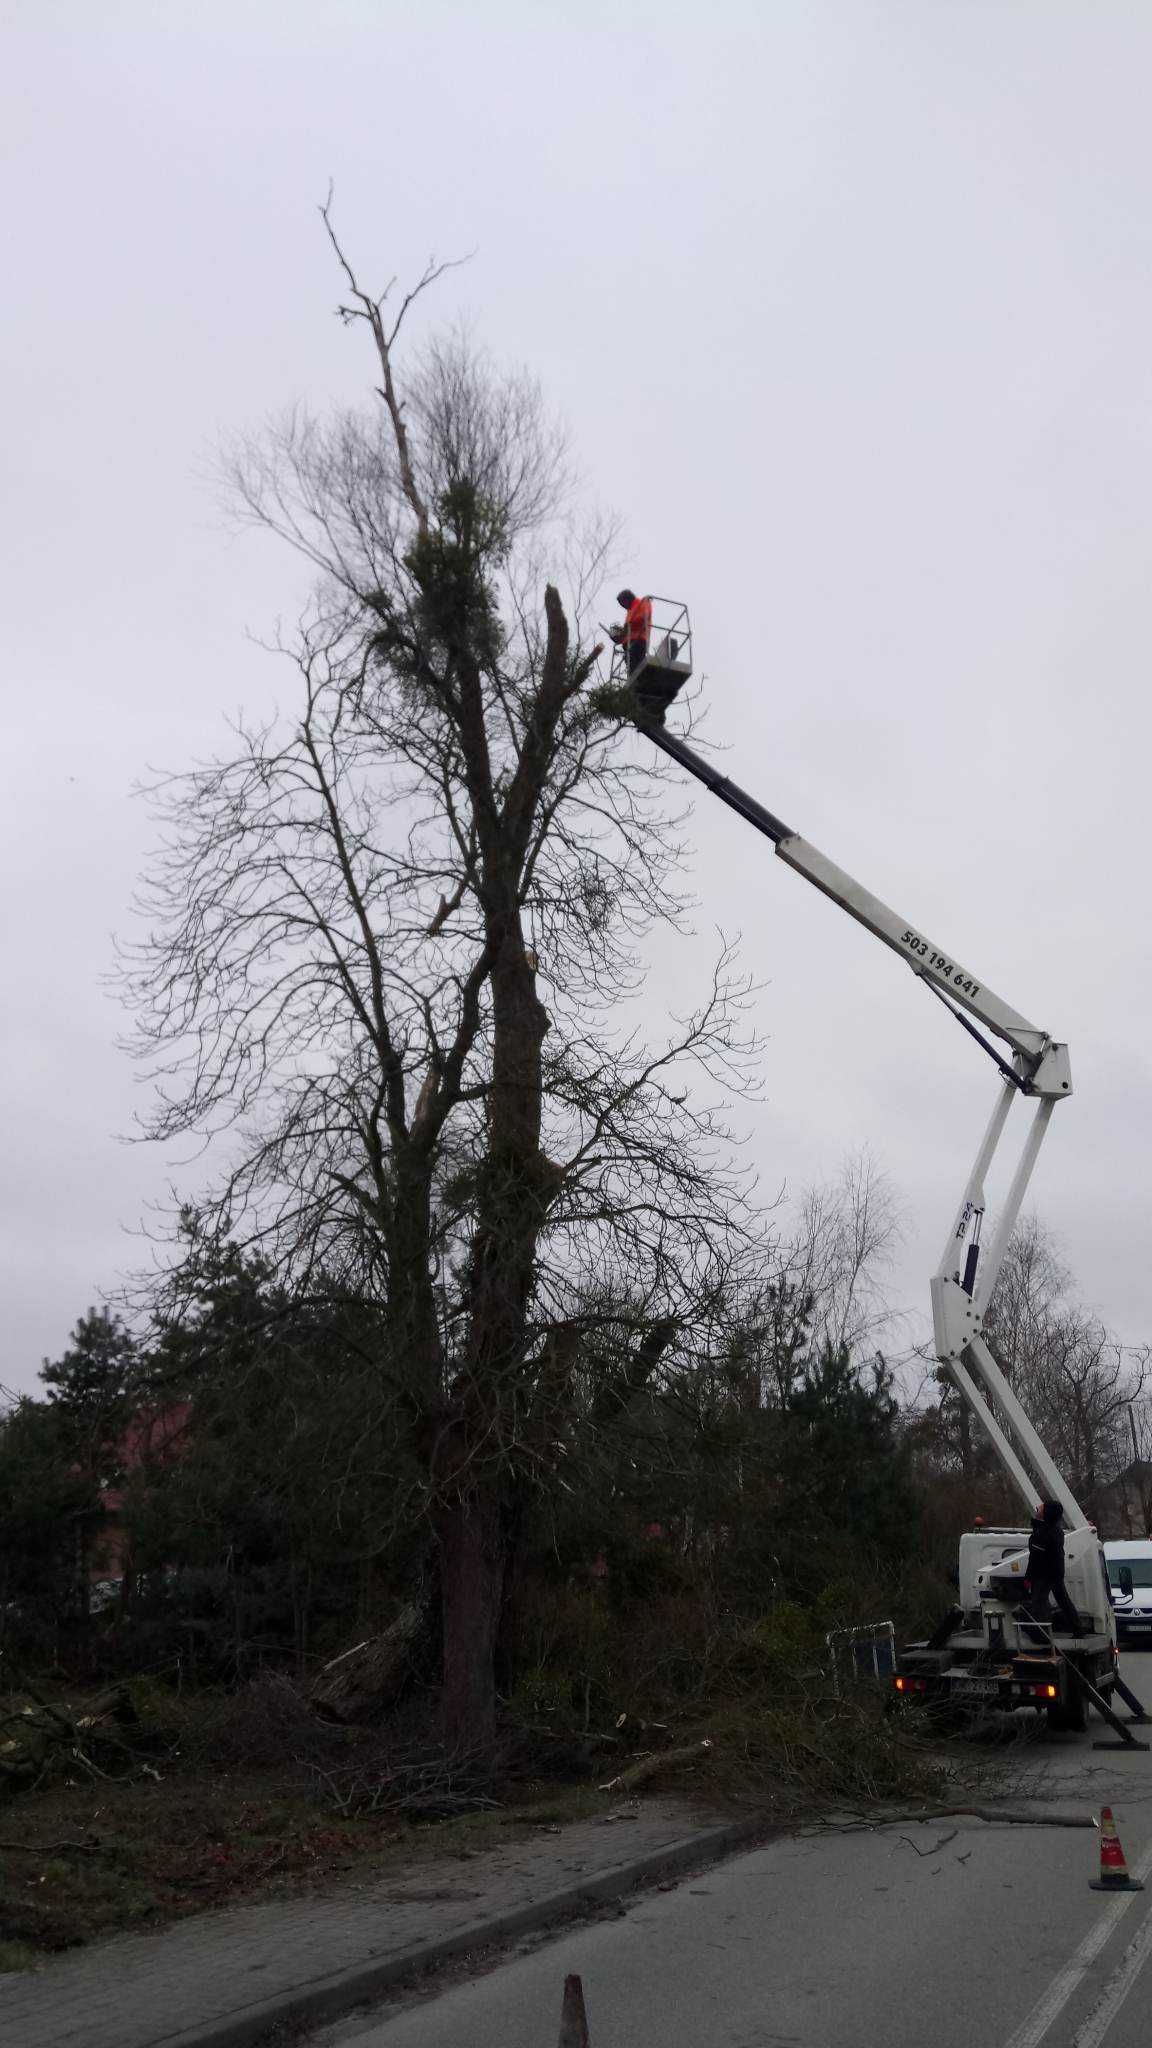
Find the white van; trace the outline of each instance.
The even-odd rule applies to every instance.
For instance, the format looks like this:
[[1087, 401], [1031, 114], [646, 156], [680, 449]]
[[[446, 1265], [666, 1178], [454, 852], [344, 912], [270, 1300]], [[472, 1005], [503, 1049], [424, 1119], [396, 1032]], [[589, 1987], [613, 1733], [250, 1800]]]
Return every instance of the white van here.
[[1103, 1546], [1120, 1642], [1131, 1641], [1134, 1645], [1144, 1639], [1152, 1649], [1152, 1538], [1105, 1542]]

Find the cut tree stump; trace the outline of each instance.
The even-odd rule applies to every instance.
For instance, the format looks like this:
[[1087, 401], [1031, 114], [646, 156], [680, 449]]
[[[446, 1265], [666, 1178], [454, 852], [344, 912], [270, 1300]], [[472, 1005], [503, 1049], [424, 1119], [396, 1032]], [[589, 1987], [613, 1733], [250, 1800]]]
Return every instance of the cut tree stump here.
[[369, 1719], [391, 1706], [403, 1690], [412, 1672], [412, 1653], [421, 1628], [421, 1609], [412, 1603], [402, 1608], [388, 1628], [381, 1634], [367, 1638], [326, 1663], [315, 1676], [308, 1690], [309, 1703], [318, 1711], [342, 1723], [355, 1723]]

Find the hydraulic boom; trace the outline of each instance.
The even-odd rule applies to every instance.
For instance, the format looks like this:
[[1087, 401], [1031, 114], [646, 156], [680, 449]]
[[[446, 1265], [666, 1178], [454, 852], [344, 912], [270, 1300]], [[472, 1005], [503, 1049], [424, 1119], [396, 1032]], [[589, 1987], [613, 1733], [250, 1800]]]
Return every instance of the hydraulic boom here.
[[[931, 1287], [936, 1353], [989, 1438], [1031, 1515], [1038, 1493], [1062, 1500], [1069, 1532], [1087, 1527], [1087, 1520], [989, 1348], [982, 1324], [1056, 1102], [1072, 1092], [1067, 1047], [1013, 1009], [953, 957], [875, 896], [741, 788], [715, 770], [678, 736], [644, 718], [637, 726], [657, 746], [771, 841], [778, 856], [895, 952], [992, 1058], [1002, 1077], [997, 1101], [966, 1183]], [[986, 1180], [1017, 1095], [1029, 1096], [1036, 1103], [990, 1248], [981, 1246]]]

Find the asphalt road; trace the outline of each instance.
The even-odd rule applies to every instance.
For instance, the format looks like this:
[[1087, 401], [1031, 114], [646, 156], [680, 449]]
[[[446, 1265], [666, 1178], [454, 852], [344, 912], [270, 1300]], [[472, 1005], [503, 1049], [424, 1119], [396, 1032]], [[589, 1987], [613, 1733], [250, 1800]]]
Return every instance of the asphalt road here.
[[[1152, 1753], [1098, 1753], [1091, 1744], [1110, 1732], [1095, 1721], [1087, 1736], [1043, 1739], [1022, 1753], [1019, 1794], [1043, 1809], [1090, 1812], [1112, 1804], [1131, 1871], [1149, 1881], [1147, 1892], [1109, 1897], [1088, 1889], [1097, 1867], [1098, 1835], [1085, 1829], [997, 1826], [961, 1818], [857, 1832], [812, 1832], [774, 1842], [663, 1891], [641, 1893], [620, 1913], [510, 1956], [496, 1966], [322, 2031], [315, 2048], [555, 2048], [564, 1976], [577, 1971], [583, 1979], [592, 2048], [927, 2048], [1147, 2048], [1152, 2025]], [[1152, 1656], [1128, 1656], [1124, 1675], [1152, 1710]]]

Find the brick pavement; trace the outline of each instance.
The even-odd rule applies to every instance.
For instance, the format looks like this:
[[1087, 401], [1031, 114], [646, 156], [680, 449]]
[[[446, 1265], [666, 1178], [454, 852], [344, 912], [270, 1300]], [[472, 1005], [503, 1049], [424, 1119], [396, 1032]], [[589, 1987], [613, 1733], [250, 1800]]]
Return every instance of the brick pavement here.
[[406, 1976], [479, 1945], [526, 1932], [595, 1899], [613, 1897], [665, 1869], [703, 1863], [748, 1839], [760, 1824], [708, 1816], [671, 1800], [620, 1809], [621, 1818], [597, 1817], [464, 1858], [422, 1863], [408, 1875], [363, 1879], [326, 1896], [225, 1909], [146, 1934], [115, 1937], [54, 1961], [41, 1970], [0, 1976], [0, 2048], [235, 2048], [260, 2039], [280, 2020], [333, 2018]]

